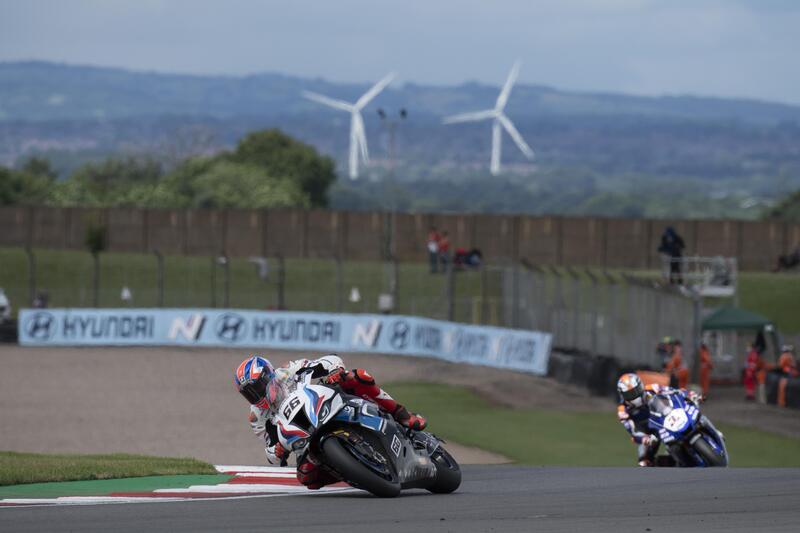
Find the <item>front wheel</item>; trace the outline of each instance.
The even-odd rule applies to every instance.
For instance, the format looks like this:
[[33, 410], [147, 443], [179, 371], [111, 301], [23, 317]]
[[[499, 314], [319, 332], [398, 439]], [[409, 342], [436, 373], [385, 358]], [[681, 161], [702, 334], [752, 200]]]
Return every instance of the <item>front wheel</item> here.
[[459, 487], [461, 482], [461, 473], [459, 465], [453, 457], [443, 448], [439, 446], [430, 457], [436, 467], [436, 479], [434, 483], [426, 489], [433, 493], [451, 493]]
[[713, 467], [726, 467], [728, 463], [727, 457], [721, 452], [714, 449], [707, 441], [704, 436], [699, 438], [694, 442], [693, 446], [696, 452], [701, 456], [708, 466]]
[[348, 482], [379, 497], [397, 497], [401, 491], [400, 483], [391, 481], [382, 477], [360, 462], [352, 452], [345, 449], [351, 444], [334, 437], [329, 437], [322, 443], [322, 449], [329, 465], [334, 469]]

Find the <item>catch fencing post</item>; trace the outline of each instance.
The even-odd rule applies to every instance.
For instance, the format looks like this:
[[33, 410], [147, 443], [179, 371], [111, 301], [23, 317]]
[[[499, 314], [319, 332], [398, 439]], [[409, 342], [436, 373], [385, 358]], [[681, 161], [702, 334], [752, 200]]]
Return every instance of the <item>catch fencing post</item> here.
[[93, 307], [95, 308], [99, 307], [99, 295], [100, 273], [100, 263], [99, 252], [93, 252], [91, 253], [93, 260]]
[[25, 249], [28, 261], [28, 275], [29, 297], [29, 303], [33, 306], [36, 295], [36, 267], [35, 256], [31, 247], [27, 245]]
[[156, 257], [157, 263], [157, 293], [158, 307], [163, 307], [164, 303], [164, 257], [158, 249], [153, 252]]
[[340, 314], [343, 310], [343, 268], [341, 256], [337, 253], [334, 257], [335, 263], [335, 273], [336, 309]]
[[485, 325], [488, 324], [489, 305], [488, 300], [488, 272], [486, 263], [482, 261], [480, 265], [480, 297], [481, 301], [480, 314], [480, 322]]
[[589, 303], [591, 322], [591, 352], [594, 356], [598, 354], [598, 327], [597, 323], [598, 317], [598, 306], [599, 304], [597, 296], [597, 278], [588, 268], [584, 270], [591, 283]]
[[555, 311], [550, 313], [550, 324], [549, 329], [553, 334], [553, 346], [564, 347], [561, 329], [561, 318], [563, 313], [564, 303], [563, 299], [561, 275], [557, 268], [549, 264], [547, 268], [554, 277], [554, 290], [553, 307]]
[[277, 306], [279, 310], [286, 310], [285, 297], [285, 261], [284, 257], [281, 253], [278, 257], [278, 271], [277, 294], [277, 300], [278, 298]]
[[210, 277], [211, 291], [211, 308], [217, 308], [216, 295], [216, 263], [217, 259], [214, 255], [211, 258], [211, 273]]
[[447, 314], [447, 321], [454, 321], [455, 304], [454, 306], [455, 290], [455, 271], [453, 267], [453, 261], [448, 261], [446, 275], [447, 276], [446, 283]]
[[581, 349], [580, 334], [580, 318], [581, 314], [580, 310], [582, 285], [579, 274], [571, 267], [567, 267], [566, 269], [572, 281], [573, 301], [573, 309], [572, 318], [573, 322], [572, 327], [572, 348], [577, 349]]
[[229, 258], [223, 250], [218, 259], [219, 264], [223, 267], [223, 284], [224, 294], [223, 305], [226, 309], [230, 307], [230, 275]]

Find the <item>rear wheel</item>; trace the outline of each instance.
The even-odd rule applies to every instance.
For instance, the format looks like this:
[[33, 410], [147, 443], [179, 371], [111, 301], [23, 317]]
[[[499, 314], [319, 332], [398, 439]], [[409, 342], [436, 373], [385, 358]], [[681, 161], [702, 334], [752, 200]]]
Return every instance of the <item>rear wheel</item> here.
[[349, 483], [369, 492], [378, 497], [396, 497], [400, 492], [400, 483], [386, 478], [367, 466], [357, 459], [361, 454], [353, 448], [353, 444], [335, 437], [328, 437], [321, 446], [329, 465], [334, 469]]
[[435, 482], [426, 489], [433, 493], [450, 493], [456, 490], [460, 486], [461, 480], [461, 473], [459, 465], [453, 457], [443, 448], [440, 445], [432, 455], [431, 458], [436, 466], [437, 473]]
[[693, 446], [695, 450], [701, 456], [708, 466], [713, 467], [726, 467], [728, 463], [727, 458], [721, 451], [718, 451], [707, 441], [705, 436], [702, 436], [694, 442]]

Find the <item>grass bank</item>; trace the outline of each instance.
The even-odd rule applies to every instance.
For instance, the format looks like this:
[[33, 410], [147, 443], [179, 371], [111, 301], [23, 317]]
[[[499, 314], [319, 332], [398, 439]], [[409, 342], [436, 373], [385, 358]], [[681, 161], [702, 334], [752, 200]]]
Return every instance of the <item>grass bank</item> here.
[[[413, 410], [421, 412], [429, 418], [431, 431], [446, 439], [502, 454], [519, 463], [537, 465], [598, 466], [629, 466], [635, 463], [635, 449], [617, 419], [614, 410], [607, 413], [582, 413], [536, 410], [515, 410], [491, 405], [464, 387], [424, 384], [395, 383], [387, 386], [393, 396]], [[751, 429], [728, 425], [719, 425], [726, 436], [732, 465], [739, 467], [750, 466], [775, 467], [800, 466], [800, 440]]]
[[199, 475], [217, 475], [216, 469], [212, 465], [198, 460], [187, 458], [176, 458], [154, 457], [124, 454], [96, 455], [46, 454], [9, 452], [0, 452], [0, 486], [34, 483], [113, 479], [152, 476]]

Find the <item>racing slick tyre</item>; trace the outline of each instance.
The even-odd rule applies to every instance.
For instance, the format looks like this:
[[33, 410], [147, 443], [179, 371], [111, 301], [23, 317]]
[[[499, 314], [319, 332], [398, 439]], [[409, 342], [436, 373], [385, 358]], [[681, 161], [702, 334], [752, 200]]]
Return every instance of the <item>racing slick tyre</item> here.
[[321, 444], [328, 463], [334, 469], [348, 482], [379, 497], [389, 498], [398, 496], [401, 489], [400, 483], [387, 480], [360, 462], [355, 456], [355, 452], [348, 449], [350, 444], [334, 437], [329, 437]]
[[461, 473], [459, 465], [456, 461], [445, 449], [440, 446], [432, 455], [431, 458], [435, 465], [437, 470], [435, 482], [426, 489], [433, 493], [451, 493], [459, 487], [461, 482]]
[[694, 449], [704, 460], [708, 466], [715, 467], [724, 467], [728, 466], [728, 461], [725, 455], [717, 451], [702, 437], [696, 440], [693, 444]]

